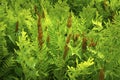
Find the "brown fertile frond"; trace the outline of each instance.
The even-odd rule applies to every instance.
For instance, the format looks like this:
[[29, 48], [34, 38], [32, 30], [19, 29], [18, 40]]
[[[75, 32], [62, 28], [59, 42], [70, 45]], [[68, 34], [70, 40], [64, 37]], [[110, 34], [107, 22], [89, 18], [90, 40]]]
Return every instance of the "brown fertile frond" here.
[[95, 47], [97, 44], [97, 42], [94, 42], [93, 39], [92, 39], [89, 45], [89, 47]]
[[72, 15], [70, 14], [67, 21], [67, 26], [69, 29], [72, 25]]
[[101, 70], [100, 68], [99, 75], [99, 80], [104, 80], [104, 72], [103, 67]]
[[79, 34], [74, 34], [73, 37], [74, 42], [77, 41], [80, 36]]
[[83, 37], [82, 42], [82, 52], [85, 52], [87, 48], [87, 38], [85, 37]]
[[66, 43], [64, 49], [64, 53], [63, 57], [64, 61], [66, 57], [68, 52], [69, 48], [67, 45], [70, 41], [70, 39], [72, 34], [70, 34], [67, 36]]
[[67, 45], [70, 41], [71, 35], [73, 34], [69, 34], [67, 37], [66, 42]]
[[38, 15], [38, 24], [37, 22], [38, 28], [38, 38], [39, 46], [42, 47], [43, 42], [42, 38], [43, 40], [43, 33], [41, 23], [41, 17], [39, 13]]
[[63, 59], [65, 60], [66, 57], [68, 52], [69, 48], [67, 45], [67, 43], [64, 48], [64, 52]]

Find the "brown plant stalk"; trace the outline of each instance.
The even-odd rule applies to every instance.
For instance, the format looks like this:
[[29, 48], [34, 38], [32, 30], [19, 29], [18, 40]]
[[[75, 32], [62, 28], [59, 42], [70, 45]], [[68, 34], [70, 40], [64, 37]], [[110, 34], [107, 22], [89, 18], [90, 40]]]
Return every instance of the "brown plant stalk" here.
[[104, 80], [104, 72], [103, 67], [101, 70], [100, 68], [99, 75], [99, 80]]
[[65, 60], [66, 57], [68, 53], [69, 47], [68, 48], [68, 44], [70, 41], [71, 35], [70, 33], [67, 37], [65, 46], [64, 47], [64, 52], [63, 59]]
[[67, 21], [67, 26], [69, 29], [72, 25], [72, 15], [70, 14]]
[[38, 28], [38, 38], [39, 46], [42, 47], [43, 42], [42, 38], [43, 40], [43, 34], [41, 22], [41, 17], [39, 13], [38, 15], [38, 24], [37, 22]]
[[87, 38], [85, 37], [83, 37], [82, 42], [82, 52], [85, 52], [87, 48]]

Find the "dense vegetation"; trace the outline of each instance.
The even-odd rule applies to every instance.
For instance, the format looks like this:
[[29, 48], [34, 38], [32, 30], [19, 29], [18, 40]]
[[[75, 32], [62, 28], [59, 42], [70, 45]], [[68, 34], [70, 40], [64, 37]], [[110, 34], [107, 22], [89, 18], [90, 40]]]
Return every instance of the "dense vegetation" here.
[[120, 0], [0, 0], [0, 80], [120, 80], [120, 22]]

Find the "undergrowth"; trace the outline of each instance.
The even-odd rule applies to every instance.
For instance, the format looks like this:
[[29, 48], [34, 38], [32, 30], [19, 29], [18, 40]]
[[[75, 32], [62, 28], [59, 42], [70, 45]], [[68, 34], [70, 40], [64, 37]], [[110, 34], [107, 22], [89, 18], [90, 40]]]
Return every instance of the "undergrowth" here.
[[120, 53], [119, 49], [120, 41], [120, 0], [85, 0], [87, 1], [81, 0], [1, 0], [0, 3], [0, 80], [119, 80], [120, 78], [120, 58], [119, 60]]

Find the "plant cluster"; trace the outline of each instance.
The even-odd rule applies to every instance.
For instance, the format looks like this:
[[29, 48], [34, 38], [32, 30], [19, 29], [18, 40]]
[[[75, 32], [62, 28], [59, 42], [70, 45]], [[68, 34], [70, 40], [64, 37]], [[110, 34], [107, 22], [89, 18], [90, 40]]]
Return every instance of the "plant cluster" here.
[[0, 0], [0, 80], [119, 80], [120, 78], [120, 57], [119, 59], [120, 53], [120, 13], [120, 0]]

